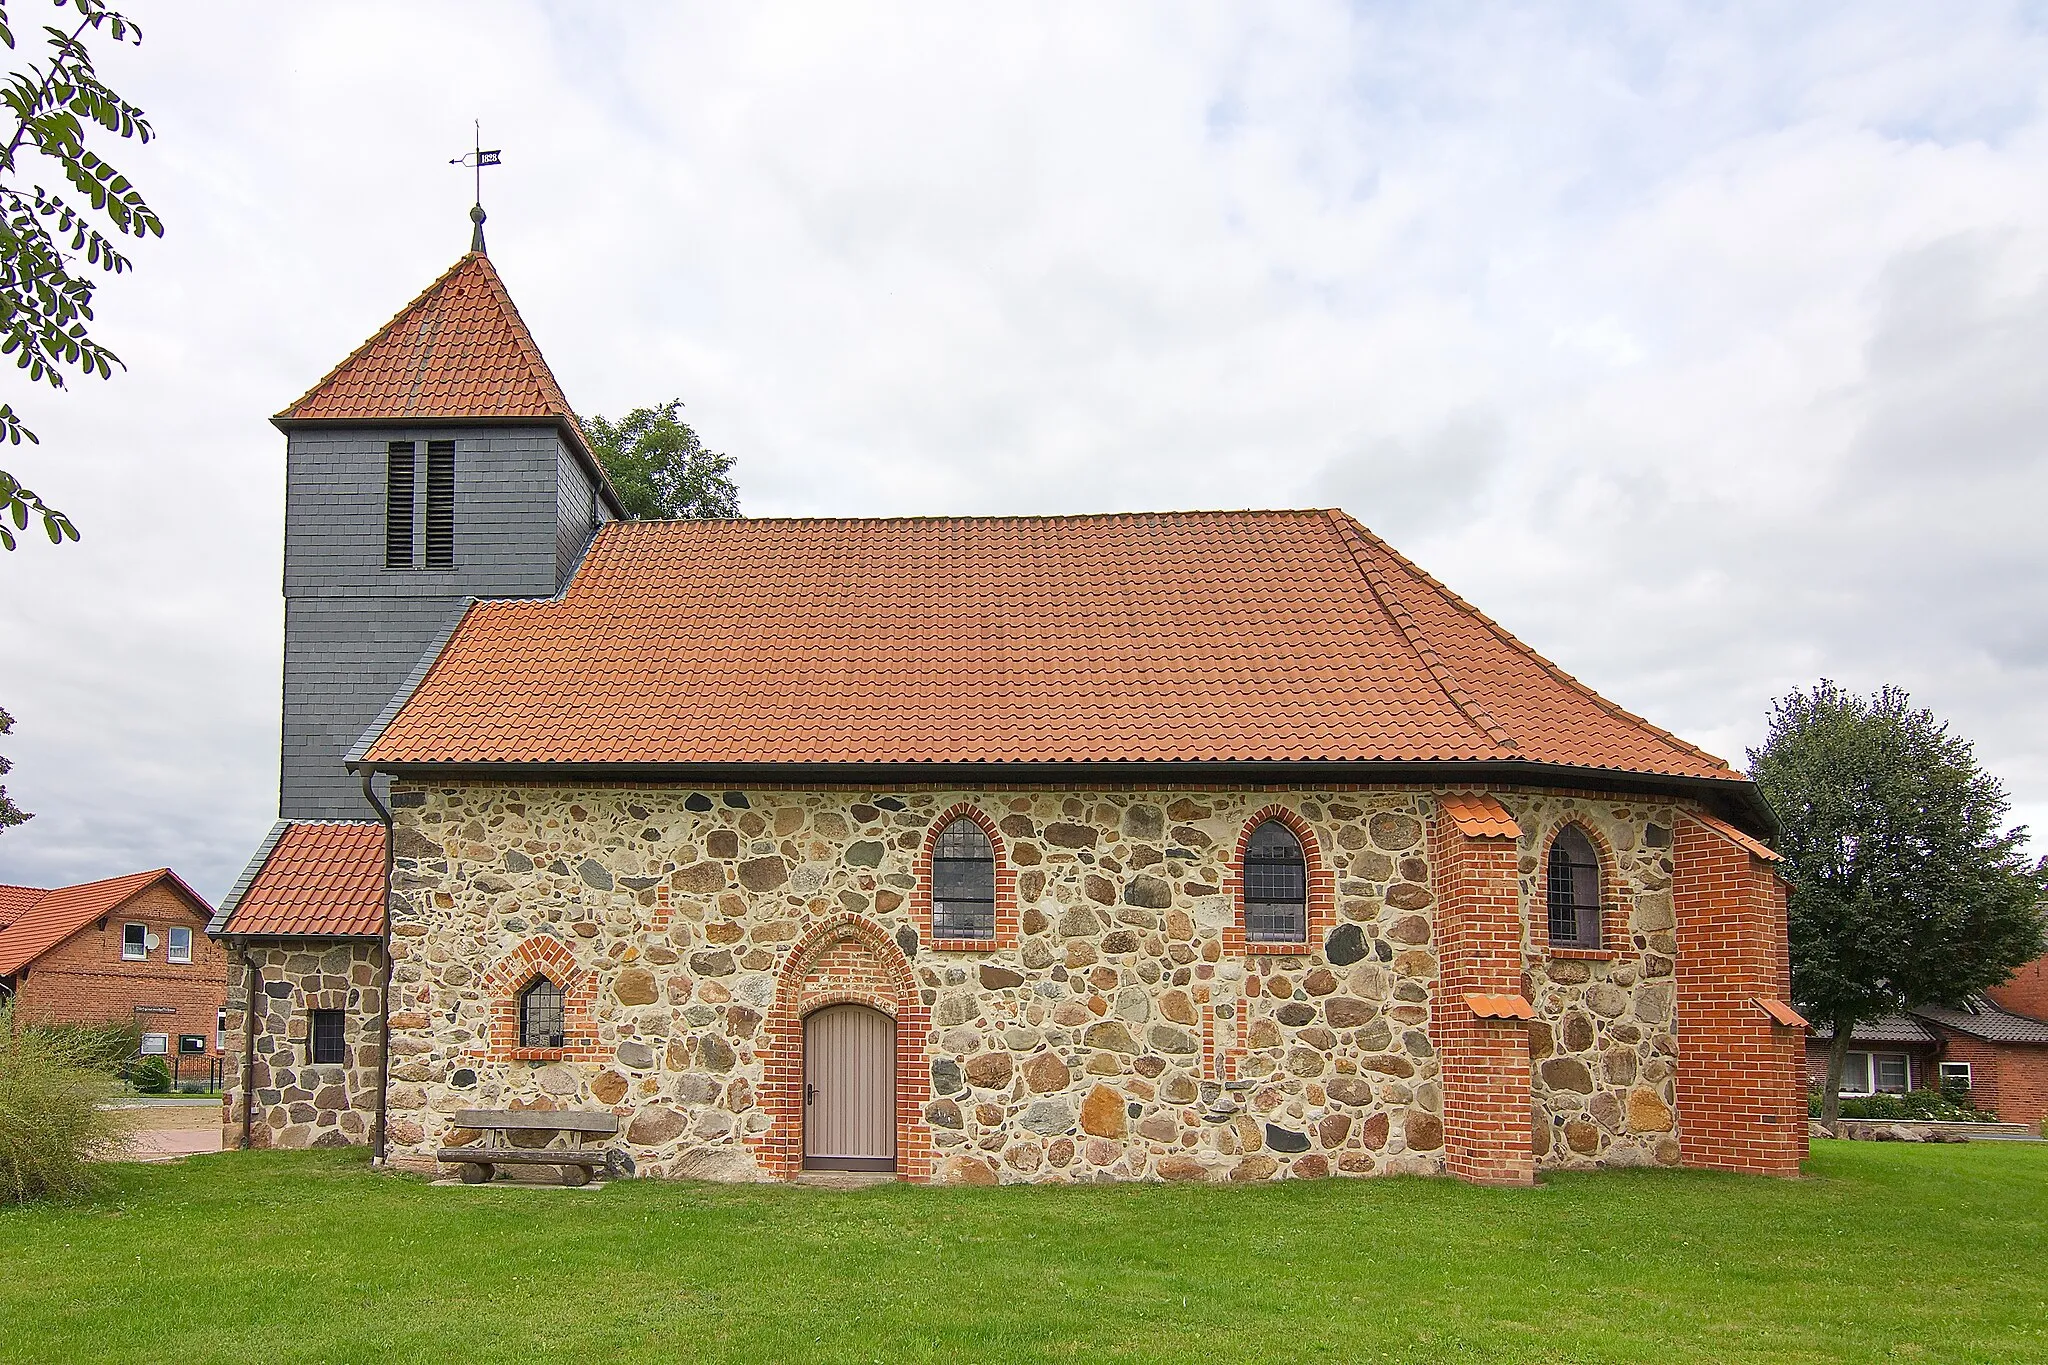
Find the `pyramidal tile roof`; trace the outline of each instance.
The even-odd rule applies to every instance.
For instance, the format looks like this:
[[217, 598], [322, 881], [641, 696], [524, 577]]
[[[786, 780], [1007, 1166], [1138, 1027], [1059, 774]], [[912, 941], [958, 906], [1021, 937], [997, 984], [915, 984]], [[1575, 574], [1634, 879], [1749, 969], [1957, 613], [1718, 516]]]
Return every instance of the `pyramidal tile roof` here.
[[390, 421], [459, 419], [560, 421], [573, 428], [576, 417], [493, 265], [483, 253], [465, 254], [373, 336], [274, 419], [281, 424], [311, 421]]
[[366, 745], [367, 763], [701, 765], [1452, 761], [1507, 761], [1745, 783], [1728, 765], [1602, 699], [1509, 635], [1340, 511], [1308, 510], [1012, 518], [792, 519], [614, 523], [604, 527], [561, 598], [474, 603], [397, 713]]
[[208, 933], [263, 936], [370, 937], [383, 934], [385, 830], [381, 823], [353, 821], [282, 822], [273, 829], [242, 879], [225, 900]]
[[0, 914], [8, 915], [8, 923], [0, 931], [0, 975], [12, 974], [93, 921], [114, 910], [157, 881], [167, 879], [203, 914], [211, 914], [211, 907], [167, 867], [98, 881], [47, 890], [12, 886], [0, 888]]

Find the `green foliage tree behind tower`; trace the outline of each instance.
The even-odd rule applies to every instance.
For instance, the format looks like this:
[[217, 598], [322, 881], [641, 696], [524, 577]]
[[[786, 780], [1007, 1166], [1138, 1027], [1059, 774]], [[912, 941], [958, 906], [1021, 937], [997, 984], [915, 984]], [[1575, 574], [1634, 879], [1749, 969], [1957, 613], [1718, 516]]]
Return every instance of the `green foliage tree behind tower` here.
[[706, 450], [697, 434], [678, 417], [681, 399], [673, 399], [659, 405], [634, 409], [616, 423], [598, 415], [579, 419], [593, 449], [609, 475], [628, 512], [635, 519], [726, 518], [739, 516], [737, 489], [729, 474], [735, 458]]
[[1831, 1131], [1839, 1118], [1839, 1090], [1852, 1030], [1859, 1023], [1927, 1003], [1953, 1003], [1999, 982], [2043, 951], [2042, 899], [2048, 862], [2031, 866], [2024, 855], [2025, 828], [2002, 828], [2010, 803], [2002, 784], [1977, 765], [1971, 745], [1891, 686], [1866, 699], [1825, 680], [1775, 701], [1764, 745], [1749, 752], [1750, 771], [1783, 823], [1780, 847], [1791, 883], [1789, 929], [1794, 996], [1813, 1018], [1834, 1028], [1822, 1112]]

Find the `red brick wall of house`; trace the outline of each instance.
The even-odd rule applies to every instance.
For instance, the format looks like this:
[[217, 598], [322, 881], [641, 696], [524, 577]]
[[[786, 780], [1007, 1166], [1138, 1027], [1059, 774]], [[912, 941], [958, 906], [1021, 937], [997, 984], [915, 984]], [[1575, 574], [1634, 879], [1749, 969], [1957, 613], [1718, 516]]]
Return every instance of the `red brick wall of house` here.
[[1678, 1122], [1683, 1165], [1694, 1167], [1794, 1177], [1807, 1153], [1802, 1030], [1777, 1026], [1752, 1002], [1759, 997], [1787, 1000], [1790, 981], [1785, 886], [1768, 864], [1699, 820], [1681, 819], [1675, 832], [1674, 906], [1677, 924]]
[[2037, 1020], [2048, 1021], [2048, 955], [2023, 966], [2005, 985], [1992, 988], [1986, 992], [1993, 1001], [2005, 1009]]
[[[17, 1009], [24, 1020], [87, 1023], [136, 1021], [145, 1031], [167, 1033], [174, 1061], [180, 1034], [202, 1035], [207, 1049], [201, 1057], [186, 1056], [183, 1065], [188, 1071], [197, 1062], [198, 1074], [183, 1079], [204, 1079], [210, 1060], [221, 1055], [215, 1044], [218, 1014], [226, 999], [226, 951], [203, 933], [208, 916], [162, 880], [138, 893], [103, 920], [92, 922], [30, 963], [16, 986]], [[142, 962], [122, 960], [123, 925], [140, 921], [161, 941]], [[169, 931], [175, 925], [192, 933], [192, 960], [189, 965], [168, 963]], [[135, 1014], [138, 1006], [168, 1009], [170, 1013]]]
[[1440, 812], [1431, 834], [1441, 956], [1440, 995], [1434, 1010], [1433, 1035], [1439, 1049], [1444, 1102], [1444, 1144], [1448, 1171], [1463, 1179], [1482, 1184], [1525, 1185], [1533, 1183], [1530, 1049], [1526, 1024], [1519, 1020], [1481, 1019], [1466, 1002], [1467, 994], [1518, 995], [1522, 992], [1518, 851], [1513, 838], [1466, 838], [1452, 819]]
[[1971, 1064], [1971, 1104], [1977, 1108], [1995, 1113], [2003, 1121], [2039, 1126], [2048, 1115], [2048, 1045], [2002, 1044], [1951, 1034], [1943, 1060]]

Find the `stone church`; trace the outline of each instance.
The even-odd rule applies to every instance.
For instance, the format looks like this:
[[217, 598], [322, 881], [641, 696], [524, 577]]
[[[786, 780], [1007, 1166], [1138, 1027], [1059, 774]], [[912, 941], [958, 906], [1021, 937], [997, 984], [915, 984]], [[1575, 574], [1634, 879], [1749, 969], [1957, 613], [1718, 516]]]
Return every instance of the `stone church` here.
[[1341, 511], [630, 522], [481, 242], [274, 422], [288, 438], [281, 817], [210, 926], [231, 952], [229, 1146], [370, 1144], [392, 1165], [430, 1170], [463, 1108], [608, 1110], [620, 1119], [618, 1166], [646, 1175], [781, 1181], [813, 1169], [870, 1170], [918, 1181], [1249, 1180], [1404, 1172], [1524, 1185], [1543, 1169], [1654, 1164], [1793, 1175], [1805, 1153], [1802, 1021], [1789, 1010], [1784, 885], [1773, 869], [1772, 817], [1744, 775], [1580, 685]]

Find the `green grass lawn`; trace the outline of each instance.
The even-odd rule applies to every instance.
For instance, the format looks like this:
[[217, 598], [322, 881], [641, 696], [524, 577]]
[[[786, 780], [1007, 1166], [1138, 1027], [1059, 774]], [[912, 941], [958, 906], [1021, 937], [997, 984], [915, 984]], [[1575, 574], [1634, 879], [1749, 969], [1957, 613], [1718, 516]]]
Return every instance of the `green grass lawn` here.
[[2048, 1146], [1913, 1146], [1821, 1142], [1803, 1182], [1652, 1171], [1554, 1177], [1534, 1191], [1486, 1191], [1434, 1179], [1330, 1180], [1259, 1187], [878, 1188], [856, 1193], [623, 1181], [600, 1190], [441, 1187], [370, 1171], [356, 1153], [224, 1154], [168, 1166], [120, 1168], [116, 1192], [93, 1207], [0, 1212], [0, 1354], [10, 1359], [236, 1361], [683, 1359], [874, 1361], [976, 1359], [1671, 1361], [2048, 1361]]

